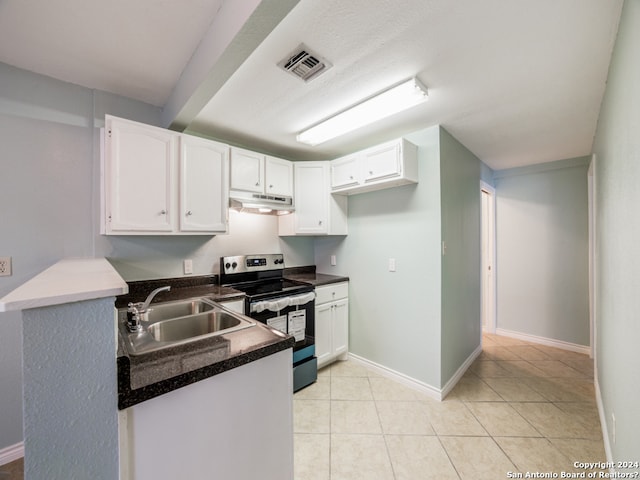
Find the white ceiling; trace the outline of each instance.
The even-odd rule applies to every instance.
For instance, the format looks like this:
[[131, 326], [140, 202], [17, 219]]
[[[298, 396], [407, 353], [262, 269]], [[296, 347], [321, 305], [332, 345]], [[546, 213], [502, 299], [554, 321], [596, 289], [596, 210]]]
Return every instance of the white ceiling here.
[[[439, 123], [494, 170], [585, 155], [590, 153], [623, 0], [299, 0], [270, 0], [262, 6], [280, 2], [294, 5], [286, 16], [209, 96], [188, 120], [188, 130], [292, 159], [328, 159]], [[251, 2], [256, 0], [111, 0], [107, 2], [92, 0], [0, 0], [0, 61], [88, 87], [102, 89], [162, 106], [167, 102], [220, 9], [230, 2]], [[295, 135], [301, 130], [377, 92], [415, 75], [430, 89], [428, 103], [314, 148], [295, 143]], [[302, 42], [332, 62], [334, 67], [308, 84], [280, 70], [276, 64]]]

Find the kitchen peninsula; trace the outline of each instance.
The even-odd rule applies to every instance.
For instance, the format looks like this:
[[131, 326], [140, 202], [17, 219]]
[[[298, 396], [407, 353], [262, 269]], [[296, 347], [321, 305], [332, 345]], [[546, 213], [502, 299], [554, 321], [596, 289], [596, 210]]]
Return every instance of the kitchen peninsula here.
[[[0, 300], [0, 311], [23, 310], [23, 344], [25, 467], [25, 478], [69, 479], [74, 478], [115, 479], [174, 478], [210, 478], [213, 471], [222, 478], [244, 478], [293, 479], [291, 349], [287, 347], [275, 353], [141, 403], [118, 412], [118, 387], [116, 362], [115, 297], [127, 293], [129, 287], [106, 259], [63, 259]], [[271, 441], [275, 433], [278, 442]]]

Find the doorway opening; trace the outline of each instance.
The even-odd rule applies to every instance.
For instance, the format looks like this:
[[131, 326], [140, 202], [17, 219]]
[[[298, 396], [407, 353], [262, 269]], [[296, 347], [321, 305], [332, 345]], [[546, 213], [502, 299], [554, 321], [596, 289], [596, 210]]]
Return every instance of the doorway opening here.
[[485, 333], [495, 333], [496, 329], [496, 278], [495, 269], [496, 245], [495, 238], [496, 234], [495, 227], [495, 188], [486, 183], [481, 181], [480, 183], [481, 203], [481, 313], [482, 331]]

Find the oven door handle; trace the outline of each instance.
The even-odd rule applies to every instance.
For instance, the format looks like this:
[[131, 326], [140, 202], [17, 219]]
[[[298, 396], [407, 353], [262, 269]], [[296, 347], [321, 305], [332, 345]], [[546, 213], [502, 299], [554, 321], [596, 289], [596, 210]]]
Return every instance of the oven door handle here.
[[315, 292], [310, 292], [290, 297], [289, 296], [291, 306], [295, 306], [304, 305], [311, 302], [315, 300], [316, 296]]
[[304, 294], [287, 297], [283, 297], [270, 300], [266, 300], [255, 302], [250, 304], [250, 309], [251, 313], [259, 313], [267, 310], [277, 312], [287, 307], [303, 305], [313, 301], [316, 297], [315, 292], [309, 292]]

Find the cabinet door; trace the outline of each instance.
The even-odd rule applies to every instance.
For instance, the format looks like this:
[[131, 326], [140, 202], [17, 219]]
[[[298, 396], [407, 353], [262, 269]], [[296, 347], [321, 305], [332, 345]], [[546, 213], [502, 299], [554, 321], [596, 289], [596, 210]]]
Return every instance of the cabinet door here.
[[264, 155], [247, 150], [236, 148], [231, 148], [231, 189], [260, 193], [264, 193]]
[[315, 308], [315, 349], [319, 367], [324, 365], [330, 361], [333, 357], [332, 352], [332, 315], [333, 311], [331, 302], [327, 304], [320, 305]]
[[333, 190], [356, 186], [360, 183], [359, 177], [360, 177], [358, 157], [356, 155], [338, 159], [331, 162], [331, 186]]
[[223, 144], [191, 136], [183, 135], [181, 139], [180, 178], [180, 230], [196, 232], [227, 232], [228, 204], [228, 146]]
[[333, 303], [333, 314], [332, 343], [334, 355], [338, 356], [347, 353], [348, 349], [348, 299], [344, 299]]
[[267, 156], [265, 159], [265, 193], [273, 195], [293, 196], [293, 166], [292, 162], [274, 157]]
[[396, 141], [382, 145], [373, 148], [364, 152], [363, 161], [364, 179], [365, 183], [396, 177], [402, 175], [402, 168], [400, 150], [400, 143]]
[[296, 193], [295, 202], [295, 229], [297, 234], [326, 234], [328, 230], [328, 195], [327, 170], [328, 166], [326, 162], [301, 162], [301, 164], [295, 164], [295, 189]]
[[175, 189], [175, 160], [177, 156], [177, 134], [161, 129], [131, 122], [108, 118], [106, 126], [106, 154], [105, 163], [107, 232], [171, 232], [174, 226], [172, 206], [173, 193]]

